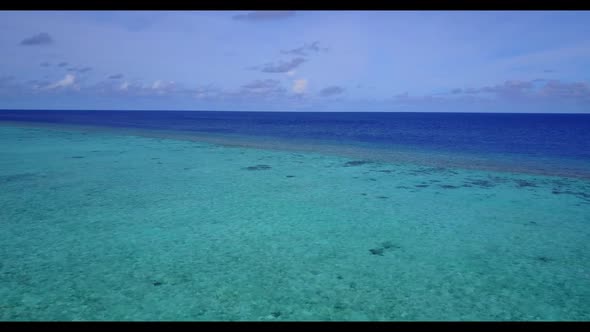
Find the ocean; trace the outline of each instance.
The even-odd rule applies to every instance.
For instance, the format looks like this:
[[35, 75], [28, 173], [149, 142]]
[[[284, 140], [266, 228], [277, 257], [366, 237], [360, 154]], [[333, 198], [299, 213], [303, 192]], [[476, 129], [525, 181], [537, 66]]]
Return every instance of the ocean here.
[[164, 320], [249, 321], [590, 320], [590, 114], [375, 113], [205, 112], [151, 111], [40, 111], [2, 110], [0, 118], [0, 320]]

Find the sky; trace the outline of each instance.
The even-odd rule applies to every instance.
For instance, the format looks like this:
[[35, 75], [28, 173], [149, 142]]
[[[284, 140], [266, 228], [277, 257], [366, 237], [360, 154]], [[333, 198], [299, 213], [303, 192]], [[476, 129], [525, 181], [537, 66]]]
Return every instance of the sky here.
[[590, 113], [590, 11], [228, 11], [0, 11], [0, 109], [228, 110], [235, 111], [477, 112], [523, 112]]

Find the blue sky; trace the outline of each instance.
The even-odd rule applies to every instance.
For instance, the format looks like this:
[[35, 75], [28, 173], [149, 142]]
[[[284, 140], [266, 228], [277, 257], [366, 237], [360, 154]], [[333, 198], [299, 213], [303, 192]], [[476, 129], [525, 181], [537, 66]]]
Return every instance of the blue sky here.
[[55, 11], [29, 12], [3, 11], [0, 17], [0, 108], [69, 109], [135, 109], [301, 111], [551, 112], [590, 112], [590, 12], [558, 11], [283, 11], [258, 12], [236, 11], [100, 11]]

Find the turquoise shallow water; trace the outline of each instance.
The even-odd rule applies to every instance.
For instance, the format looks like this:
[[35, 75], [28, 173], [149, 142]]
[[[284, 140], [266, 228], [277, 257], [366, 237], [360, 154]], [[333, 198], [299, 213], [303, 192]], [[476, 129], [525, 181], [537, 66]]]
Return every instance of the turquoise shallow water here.
[[586, 179], [403, 163], [369, 162], [320, 153], [232, 147], [196, 141], [124, 135], [105, 132], [0, 126], [0, 320], [404, 320], [590, 320], [590, 182]]

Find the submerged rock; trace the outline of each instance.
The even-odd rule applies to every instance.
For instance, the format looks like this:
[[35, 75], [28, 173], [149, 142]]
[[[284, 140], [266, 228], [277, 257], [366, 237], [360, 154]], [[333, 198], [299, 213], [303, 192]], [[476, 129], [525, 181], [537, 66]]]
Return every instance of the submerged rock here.
[[267, 170], [272, 168], [271, 166], [262, 164], [258, 164], [260, 165], [250, 166], [243, 168], [243, 169], [252, 171], [259, 170]]
[[548, 257], [544, 256], [540, 256], [536, 257], [536, 260], [540, 261], [544, 263], [546, 263], [552, 261], [552, 259]]
[[374, 248], [369, 250], [372, 255], [376, 255], [383, 256], [384, 250], [383, 248]]

